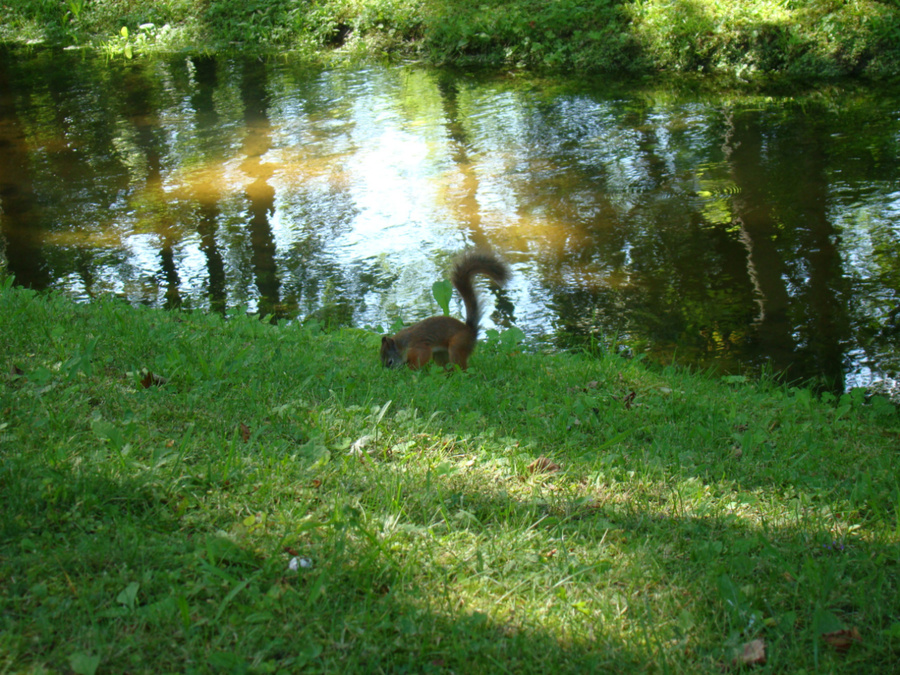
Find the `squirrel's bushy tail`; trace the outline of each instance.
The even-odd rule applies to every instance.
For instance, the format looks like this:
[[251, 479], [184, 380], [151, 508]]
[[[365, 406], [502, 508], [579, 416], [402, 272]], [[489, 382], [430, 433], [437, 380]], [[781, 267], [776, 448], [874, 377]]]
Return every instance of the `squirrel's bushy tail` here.
[[452, 284], [458, 291], [464, 302], [466, 310], [466, 324], [478, 335], [481, 315], [481, 306], [472, 284], [473, 277], [478, 274], [487, 276], [500, 286], [504, 285], [509, 277], [509, 271], [506, 265], [492, 252], [479, 250], [465, 252], [456, 262], [451, 277]]

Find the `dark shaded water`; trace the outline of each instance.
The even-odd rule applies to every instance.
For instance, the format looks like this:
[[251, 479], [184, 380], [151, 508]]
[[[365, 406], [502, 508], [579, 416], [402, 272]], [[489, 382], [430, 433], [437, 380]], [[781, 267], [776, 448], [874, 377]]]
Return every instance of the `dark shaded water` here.
[[895, 377], [900, 359], [900, 90], [833, 87], [789, 96], [692, 93], [674, 89], [486, 78], [407, 67], [312, 71], [291, 63], [222, 57], [113, 62], [76, 53], [0, 52], [0, 230], [9, 267], [23, 286], [60, 289], [81, 300], [113, 293], [133, 303], [223, 311], [238, 307], [281, 316], [307, 315], [323, 307], [339, 308], [354, 325], [388, 325], [398, 315], [409, 321], [435, 312], [430, 284], [443, 276], [448, 255], [469, 245], [491, 246], [512, 263], [516, 278], [506, 290], [484, 295], [494, 303], [492, 321], [561, 343], [590, 334], [629, 344], [659, 360], [719, 367], [724, 373], [762, 367], [846, 387]]

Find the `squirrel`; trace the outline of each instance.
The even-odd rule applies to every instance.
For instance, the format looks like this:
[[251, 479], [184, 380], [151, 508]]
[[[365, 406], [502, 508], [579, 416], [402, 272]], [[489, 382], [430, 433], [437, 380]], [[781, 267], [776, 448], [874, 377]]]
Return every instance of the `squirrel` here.
[[472, 284], [472, 277], [478, 274], [486, 275], [501, 287], [509, 278], [509, 268], [492, 252], [473, 250], [462, 254], [455, 262], [451, 276], [451, 282], [462, 298], [466, 309], [466, 322], [447, 316], [433, 316], [404, 329], [392, 336], [383, 336], [379, 353], [384, 367], [398, 368], [406, 364], [413, 369], [422, 368], [432, 359], [441, 366], [457, 365], [463, 370], [467, 369], [468, 359], [475, 347], [481, 315], [481, 306]]

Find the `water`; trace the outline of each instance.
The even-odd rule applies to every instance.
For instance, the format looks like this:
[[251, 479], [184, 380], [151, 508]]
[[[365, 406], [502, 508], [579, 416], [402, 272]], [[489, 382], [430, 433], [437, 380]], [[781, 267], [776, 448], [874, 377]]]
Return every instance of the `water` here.
[[510, 261], [515, 277], [505, 291], [484, 290], [489, 325], [517, 325], [533, 338], [566, 345], [593, 335], [666, 363], [674, 361], [729, 373], [768, 368], [794, 380], [819, 379], [837, 388], [894, 381], [900, 360], [900, 90], [839, 86], [775, 95], [475, 75], [398, 66], [322, 71], [279, 60], [179, 56], [159, 60], [111, 61], [76, 52], [0, 51], [0, 231], [9, 267], [23, 286], [59, 290], [81, 301], [112, 293], [136, 304], [227, 311], [243, 308], [289, 318], [328, 310], [359, 326], [389, 326], [398, 315], [408, 322], [438, 311], [429, 293], [453, 253], [468, 246], [490, 246]]

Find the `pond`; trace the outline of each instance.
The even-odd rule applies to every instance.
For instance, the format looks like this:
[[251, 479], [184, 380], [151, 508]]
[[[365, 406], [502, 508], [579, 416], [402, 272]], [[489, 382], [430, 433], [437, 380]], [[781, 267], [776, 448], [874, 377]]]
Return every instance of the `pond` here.
[[284, 318], [328, 312], [354, 325], [387, 328], [400, 316], [407, 323], [438, 311], [430, 286], [445, 275], [451, 255], [467, 247], [492, 247], [509, 262], [515, 276], [504, 291], [483, 287], [488, 327], [517, 325], [535, 342], [567, 346], [594, 336], [604, 346], [622, 345], [661, 363], [676, 362], [733, 374], [762, 369], [783, 374], [790, 381], [816, 380], [836, 388], [894, 382], [900, 360], [900, 89], [843, 85], [767, 94], [673, 86], [551, 80], [508, 74], [490, 76], [405, 66], [323, 70], [281, 59], [181, 55], [155, 59], [111, 60], [79, 52], [0, 50], [0, 245], [18, 284], [40, 289], [56, 289], [82, 301], [111, 294], [136, 304], [227, 312], [248, 310]]

